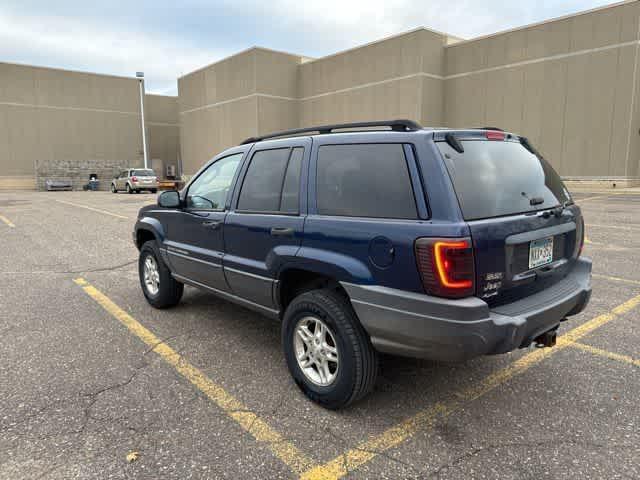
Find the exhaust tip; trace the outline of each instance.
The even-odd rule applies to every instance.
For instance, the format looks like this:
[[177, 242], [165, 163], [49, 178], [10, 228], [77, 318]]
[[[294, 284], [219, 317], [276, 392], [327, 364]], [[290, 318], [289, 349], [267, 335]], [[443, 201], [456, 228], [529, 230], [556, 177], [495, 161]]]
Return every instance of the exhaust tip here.
[[548, 331], [539, 336], [534, 339], [535, 344], [537, 348], [548, 348], [552, 347], [556, 345], [557, 335], [557, 329], [552, 330]]

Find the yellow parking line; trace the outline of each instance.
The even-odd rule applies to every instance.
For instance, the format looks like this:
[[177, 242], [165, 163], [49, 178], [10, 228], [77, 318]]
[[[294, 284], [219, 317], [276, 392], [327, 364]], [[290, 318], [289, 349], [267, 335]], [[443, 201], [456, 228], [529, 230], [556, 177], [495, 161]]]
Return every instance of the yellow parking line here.
[[578, 342], [568, 342], [567, 340], [569, 346], [588, 352], [595, 355], [605, 357], [617, 361], [630, 364], [635, 366], [640, 367], [640, 360], [634, 358], [629, 356], [620, 354], [602, 349]]
[[301, 478], [305, 480], [336, 480], [373, 459], [379, 454], [401, 443], [412, 436], [420, 429], [429, 426], [438, 414], [445, 417], [458, 410], [468, 402], [476, 399], [484, 395], [552, 355], [560, 351], [596, 329], [610, 322], [640, 305], [640, 294], [620, 305], [609, 312], [598, 316], [575, 328], [559, 338], [556, 347], [552, 348], [538, 349], [525, 355], [510, 365], [490, 375], [478, 384], [460, 392], [456, 395], [457, 399], [450, 402], [446, 405], [439, 404], [415, 415], [396, 426], [390, 428], [381, 434], [364, 442], [357, 447], [324, 464], [313, 468], [303, 474]]
[[616, 282], [627, 283], [635, 285], [640, 285], [640, 281], [636, 280], [623, 278], [619, 277], [605, 275], [601, 274], [596, 274], [594, 273], [591, 275], [595, 278], [599, 278]]
[[93, 211], [100, 213], [118, 218], [125, 219], [131, 219], [128, 217], [117, 214], [104, 210], [96, 208], [86, 205], [60, 200], [56, 200], [56, 202], [73, 206]]
[[104, 294], [81, 278], [73, 280], [78, 285], [105, 310], [119, 321], [170, 365], [223, 410], [227, 415], [233, 419], [259, 442], [264, 442], [272, 452], [292, 470], [295, 474], [299, 475], [313, 467], [315, 463], [306, 456], [247, 407], [205, 375], [202, 371], [192, 365], [183, 357], [114, 303]]
[[11, 228], [15, 228], [15, 225], [6, 217], [2, 215], [0, 215], [0, 220], [5, 223], [5, 224]]

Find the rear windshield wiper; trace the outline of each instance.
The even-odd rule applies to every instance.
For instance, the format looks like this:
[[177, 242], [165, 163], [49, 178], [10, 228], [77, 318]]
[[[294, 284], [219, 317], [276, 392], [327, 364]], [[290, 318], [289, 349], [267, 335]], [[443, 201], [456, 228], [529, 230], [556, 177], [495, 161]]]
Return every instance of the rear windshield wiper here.
[[445, 136], [445, 140], [448, 145], [452, 148], [459, 153], [463, 153], [464, 152], [464, 148], [461, 143], [455, 136], [455, 135], [451, 133], [447, 133]]

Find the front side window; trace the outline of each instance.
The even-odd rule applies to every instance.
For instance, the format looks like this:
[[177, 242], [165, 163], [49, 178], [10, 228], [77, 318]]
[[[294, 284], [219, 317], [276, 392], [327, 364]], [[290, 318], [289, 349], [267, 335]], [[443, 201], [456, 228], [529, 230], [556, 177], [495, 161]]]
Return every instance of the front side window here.
[[417, 211], [406, 159], [402, 144], [350, 144], [320, 146], [317, 161], [317, 212], [323, 215], [410, 219], [417, 219]]
[[189, 188], [187, 196], [187, 208], [214, 210], [223, 210], [231, 187], [234, 176], [244, 153], [238, 153], [221, 159], [212, 164], [201, 174], [196, 179]]
[[299, 211], [299, 192], [300, 176], [303, 153], [303, 148], [284, 148], [259, 151], [254, 154], [248, 169], [241, 191], [238, 203], [238, 209], [248, 211], [296, 213]]

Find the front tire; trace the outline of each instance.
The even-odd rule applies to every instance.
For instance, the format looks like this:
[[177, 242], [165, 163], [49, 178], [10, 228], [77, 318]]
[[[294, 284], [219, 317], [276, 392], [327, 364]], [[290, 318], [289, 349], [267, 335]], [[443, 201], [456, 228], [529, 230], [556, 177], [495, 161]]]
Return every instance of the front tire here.
[[334, 290], [324, 289], [306, 292], [295, 298], [288, 307], [285, 313], [282, 328], [282, 340], [286, 362], [295, 382], [308, 398], [329, 409], [338, 409], [346, 406], [366, 395], [373, 388], [377, 374], [377, 353], [372, 346], [368, 336], [347, 299]]
[[140, 283], [144, 294], [149, 304], [156, 308], [161, 309], [172, 307], [178, 304], [183, 294], [184, 285], [174, 279], [161, 257], [155, 240], [151, 240], [144, 243], [140, 250], [139, 259], [139, 273]]
[[111, 186], [111, 192], [115, 194], [117, 193], [117, 190], [115, 184], [112, 183]]

